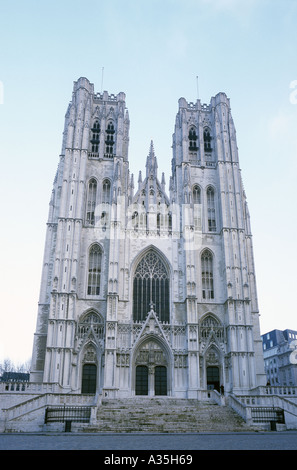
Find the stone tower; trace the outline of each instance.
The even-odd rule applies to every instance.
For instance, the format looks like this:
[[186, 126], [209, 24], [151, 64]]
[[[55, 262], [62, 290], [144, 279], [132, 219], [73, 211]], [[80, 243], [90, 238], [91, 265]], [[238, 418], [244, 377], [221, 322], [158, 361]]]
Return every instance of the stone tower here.
[[114, 95], [95, 93], [93, 85], [85, 78], [80, 78], [74, 85], [72, 99], [66, 114], [62, 150], [50, 203], [36, 332], [34, 339], [31, 381], [57, 384], [61, 391], [100, 394], [111, 397], [150, 396], [169, 395], [184, 398], [199, 398], [206, 389], [223, 387], [227, 393], [245, 393], [258, 385], [264, 385], [264, 367], [261, 344], [252, 241], [248, 209], [240, 172], [235, 130], [231, 114], [229, 100], [223, 92], [216, 95], [208, 105], [188, 103], [184, 98], [180, 98], [173, 137], [172, 173], [167, 194], [164, 174], [158, 179], [158, 168], [153, 141], [149, 146], [144, 178], [140, 170], [136, 187], [128, 165], [129, 119], [124, 93]]

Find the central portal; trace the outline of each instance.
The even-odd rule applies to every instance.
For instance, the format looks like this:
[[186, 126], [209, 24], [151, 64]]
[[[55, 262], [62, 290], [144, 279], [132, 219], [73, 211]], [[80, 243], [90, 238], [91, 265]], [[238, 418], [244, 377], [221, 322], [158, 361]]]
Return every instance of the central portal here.
[[150, 340], [141, 345], [137, 352], [135, 362], [135, 395], [150, 396], [166, 396], [168, 393], [168, 362], [166, 358], [166, 355], [159, 343], [152, 340]]

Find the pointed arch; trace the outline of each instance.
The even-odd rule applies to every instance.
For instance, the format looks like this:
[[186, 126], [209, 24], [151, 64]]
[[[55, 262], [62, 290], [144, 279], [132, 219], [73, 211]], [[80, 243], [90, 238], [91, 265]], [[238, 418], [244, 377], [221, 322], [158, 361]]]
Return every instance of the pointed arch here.
[[193, 199], [193, 203], [196, 204], [201, 204], [201, 189], [199, 185], [197, 184], [195, 184], [192, 189]]
[[111, 191], [111, 183], [109, 179], [107, 178], [105, 178], [102, 182], [102, 204], [108, 204], [110, 203]]
[[167, 342], [161, 337], [154, 333], [150, 333], [139, 340], [133, 349], [131, 357], [132, 363], [132, 375], [131, 379], [132, 390], [135, 390], [135, 395], [170, 395], [172, 386], [172, 374], [173, 354]]
[[131, 263], [131, 270], [133, 277], [136, 270], [137, 266], [142, 259], [148, 252], [152, 251], [161, 259], [165, 266], [168, 275], [171, 279], [172, 274], [172, 270], [171, 265], [168, 259], [164, 254], [159, 248], [152, 244], [146, 247], [137, 254], [134, 258]]
[[82, 339], [83, 340], [91, 335], [94, 337], [96, 341], [101, 342], [104, 340], [104, 321], [102, 316], [97, 312], [93, 309], [89, 309], [88, 311], [83, 314], [79, 320], [77, 328], [77, 335], [78, 339]]
[[166, 364], [169, 364], [173, 362], [173, 357], [172, 352], [169, 345], [165, 340], [165, 339], [155, 333], [152, 332], [145, 335], [138, 340], [134, 346], [132, 350], [132, 363], [135, 364], [136, 359], [137, 361], [137, 356], [140, 350], [148, 343], [154, 343], [163, 351], [164, 355], [164, 360]]
[[218, 344], [224, 340], [224, 328], [221, 322], [218, 317], [214, 313], [208, 312], [200, 319], [199, 326], [199, 332], [201, 340], [206, 342], [207, 345], [211, 342]]
[[205, 388], [219, 390], [220, 384], [223, 382], [224, 372], [224, 327], [220, 319], [214, 313], [209, 311], [202, 316], [199, 321], [199, 341], [201, 345], [202, 358], [201, 365], [203, 370], [202, 377], [203, 383]]
[[153, 308], [161, 322], [169, 322], [170, 318], [170, 297], [169, 292], [170, 282], [170, 276], [167, 263], [165, 262], [156, 249], [151, 248], [144, 251], [141, 257], [138, 258], [135, 264], [135, 268], [133, 278], [133, 321], [144, 321], [148, 313], [151, 309], [151, 303], [153, 304]]
[[96, 393], [98, 378], [98, 365], [97, 350], [96, 345], [90, 341], [85, 344], [82, 352], [81, 371], [81, 394], [94, 394]]

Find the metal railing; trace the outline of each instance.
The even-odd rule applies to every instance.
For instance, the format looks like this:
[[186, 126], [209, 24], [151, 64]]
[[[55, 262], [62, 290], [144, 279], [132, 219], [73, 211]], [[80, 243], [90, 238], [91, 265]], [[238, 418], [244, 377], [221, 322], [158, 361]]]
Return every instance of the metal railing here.
[[251, 413], [252, 417], [254, 423], [270, 423], [272, 422], [284, 424], [285, 423], [284, 414], [284, 410], [280, 408], [257, 407], [256, 407], [251, 409]]
[[58, 407], [47, 407], [45, 411], [45, 424], [52, 422], [65, 422], [67, 421], [83, 423], [89, 423], [91, 415], [91, 407], [85, 406], [62, 406]]

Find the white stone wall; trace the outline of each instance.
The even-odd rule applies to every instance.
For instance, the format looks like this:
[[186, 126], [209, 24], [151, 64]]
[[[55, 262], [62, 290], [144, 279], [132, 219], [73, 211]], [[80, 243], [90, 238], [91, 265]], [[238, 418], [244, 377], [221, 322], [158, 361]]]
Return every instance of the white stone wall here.
[[[211, 99], [210, 104], [188, 103], [184, 98], [180, 98], [173, 138], [172, 176], [170, 182], [170, 196], [166, 195], [164, 174], [160, 182], [157, 172], [157, 163], [152, 142], [147, 157], [145, 178], [139, 177], [137, 191], [128, 166], [129, 118], [125, 105], [125, 95], [95, 94], [93, 85], [83, 77], [74, 84], [72, 100], [66, 113], [61, 156], [50, 205], [36, 332], [34, 343], [31, 381], [58, 382], [65, 390], [80, 392], [83, 362], [91, 355], [97, 366], [97, 390], [129, 397], [135, 393], [135, 359], [140, 346], [154, 340], [166, 357], [168, 376], [168, 393], [180, 396], [197, 396], [198, 390], [207, 387], [207, 366], [219, 367], [219, 380], [227, 391], [248, 389], [262, 383], [265, 379], [260, 339], [255, 275], [249, 217], [239, 166], [235, 131], [228, 98], [222, 92]], [[133, 323], [132, 309], [133, 275], [140, 259], [149, 248], [155, 250], [163, 259], [170, 275], [170, 325], [164, 325], [155, 320], [142, 332]], [[92, 333], [82, 341], [77, 340], [77, 325], [84, 314], [92, 310], [98, 313], [105, 321], [105, 345], [100, 344]], [[95, 242], [102, 248], [102, 261], [100, 295], [91, 297], [87, 292], [89, 249]], [[205, 248], [212, 252], [214, 299], [203, 299], [201, 280], [201, 254]], [[98, 190], [95, 215], [95, 226], [86, 225], [86, 210], [88, 183], [92, 177], [96, 180]], [[208, 314], [220, 325], [225, 336], [222, 342], [212, 333], [203, 341], [200, 334], [201, 324]], [[208, 225], [207, 190], [210, 186], [214, 189], [215, 230], [210, 231]], [[105, 130], [111, 119], [114, 125], [114, 158], [105, 154]], [[98, 153], [92, 150], [90, 142], [94, 120], [100, 122], [100, 141]], [[172, 229], [157, 226], [157, 211], [172, 215]], [[135, 211], [147, 213], [147, 225], [135, 229], [133, 217]], [[109, 205], [102, 204], [102, 186], [105, 179], [109, 180], [111, 192]], [[189, 128], [195, 126], [198, 150], [189, 151]], [[196, 183], [201, 187], [201, 206], [193, 207], [193, 187]], [[212, 151], [204, 151], [203, 132], [206, 127], [210, 130]], [[109, 222], [104, 232], [100, 220], [103, 210], [109, 212]], [[193, 219], [199, 210], [199, 224]]]

